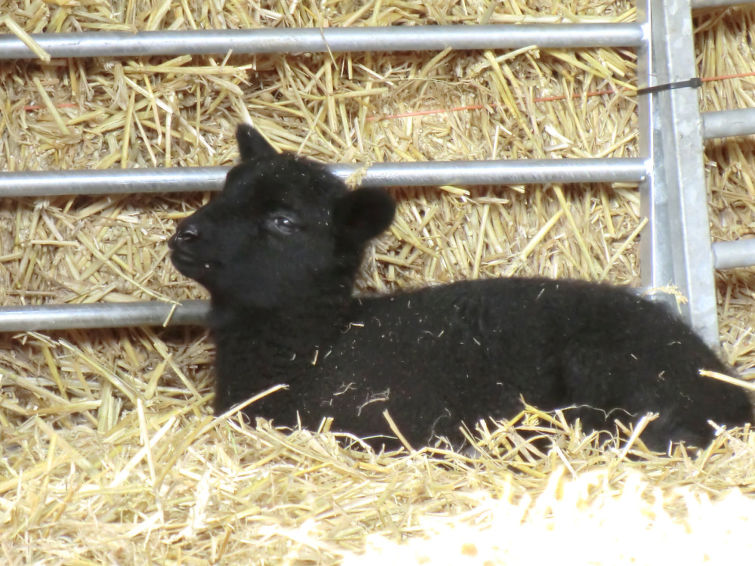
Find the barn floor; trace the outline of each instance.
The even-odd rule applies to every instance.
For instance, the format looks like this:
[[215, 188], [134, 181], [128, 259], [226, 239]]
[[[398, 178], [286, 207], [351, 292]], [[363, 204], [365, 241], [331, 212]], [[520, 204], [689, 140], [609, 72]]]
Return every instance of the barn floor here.
[[[5, 564], [370, 564], [392, 560], [404, 564], [502, 564], [553, 561], [586, 564], [731, 564], [752, 553], [755, 510], [755, 437], [749, 429], [721, 432], [711, 446], [694, 453], [675, 446], [668, 454], [651, 454], [627, 428], [619, 441], [608, 434], [586, 436], [554, 416], [529, 408], [511, 423], [481, 422], [474, 431], [477, 450], [463, 455], [438, 448], [379, 455], [325, 433], [277, 430], [264, 421], [249, 426], [233, 415], [217, 420], [210, 415], [212, 344], [200, 328], [25, 333], [0, 336], [0, 558]], [[289, 56], [167, 57], [0, 62], [0, 168], [7, 171], [229, 165], [237, 159], [233, 135], [236, 123], [251, 120], [278, 147], [328, 162], [362, 162], [508, 158], [637, 157], [635, 53], [622, 49], [546, 50], [532, 47], [512, 52], [357, 53]], [[619, 285], [639, 284], [637, 245], [642, 223], [635, 186], [584, 186], [439, 187], [393, 189], [400, 206], [396, 223], [371, 251], [360, 276], [359, 292], [381, 292], [467, 278], [528, 275], [599, 280]], [[0, 305], [202, 298], [204, 291], [171, 268], [166, 242], [177, 221], [210, 199], [209, 194], [3, 199], [0, 205]], [[216, 28], [636, 20], [633, 2], [600, 0], [438, 1], [417, 5], [399, 0], [188, 3], [182, 0], [50, 1], [26, 0], [2, 8], [26, 32]], [[699, 76], [709, 78], [699, 94], [702, 111], [755, 107], [754, 6], [700, 11], [695, 18]], [[713, 239], [726, 240], [755, 235], [755, 140], [752, 136], [705, 143]], [[717, 273], [722, 357], [743, 373], [755, 370], [755, 267]], [[537, 431], [547, 442], [532, 446], [519, 432]]]

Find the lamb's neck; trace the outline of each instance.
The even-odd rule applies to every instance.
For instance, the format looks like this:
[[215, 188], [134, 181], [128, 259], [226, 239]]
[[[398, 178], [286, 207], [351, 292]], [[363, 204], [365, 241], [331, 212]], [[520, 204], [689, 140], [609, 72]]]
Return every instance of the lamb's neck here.
[[273, 352], [287, 359], [312, 357], [317, 355], [318, 350], [328, 347], [329, 343], [343, 331], [350, 313], [351, 301], [323, 302], [319, 304], [304, 302], [284, 308], [263, 309], [259, 308], [213, 309], [212, 329], [219, 349], [226, 347], [241, 348], [253, 351], [265, 352], [265, 357], [269, 357]]

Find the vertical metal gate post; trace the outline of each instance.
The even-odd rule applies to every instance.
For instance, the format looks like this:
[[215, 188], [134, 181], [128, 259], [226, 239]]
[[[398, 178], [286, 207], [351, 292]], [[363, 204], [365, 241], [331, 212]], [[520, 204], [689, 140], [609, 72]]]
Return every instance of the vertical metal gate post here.
[[[693, 85], [680, 88], [667, 88], [639, 96], [640, 128], [640, 150], [649, 160], [648, 174], [640, 187], [642, 213], [649, 221], [641, 240], [641, 267], [642, 285], [652, 290], [674, 284], [688, 300], [679, 304], [680, 312], [709, 345], [719, 341], [714, 280], [714, 264], [710, 238], [707, 195], [703, 163], [703, 133], [697, 90]], [[642, 87], [681, 83], [697, 77], [695, 59], [690, 0], [641, 0], [639, 7], [648, 39], [638, 53], [638, 76]], [[661, 293], [661, 297], [677, 309], [674, 295]]]

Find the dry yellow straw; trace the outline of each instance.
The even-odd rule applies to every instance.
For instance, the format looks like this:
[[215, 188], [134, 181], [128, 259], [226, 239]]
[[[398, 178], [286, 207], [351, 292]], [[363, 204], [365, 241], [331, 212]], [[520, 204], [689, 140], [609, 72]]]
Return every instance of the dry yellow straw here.
[[699, 370], [699, 375], [719, 380], [751, 391], [755, 391], [755, 383], [750, 382], [717, 372], [706, 370]]
[[397, 437], [404, 447], [412, 453], [416, 452], [415, 450], [408, 441], [403, 435], [398, 428], [395, 422], [390, 415], [387, 409], [382, 412], [382, 413], [388, 424], [391, 429]]
[[63, 120], [60, 114], [41, 83], [40, 79], [36, 75], [33, 79], [35, 86], [45, 106], [49, 111], [60, 130], [65, 135], [70, 135], [71, 132]]
[[[669, 555], [694, 549], [717, 553], [750, 542], [755, 436], [747, 426], [728, 431], [700, 450], [673, 445], [668, 454], [649, 453], [642, 441], [643, 420], [617, 438], [604, 431], [585, 433], [570, 423], [568, 413], [555, 416], [528, 407], [509, 422], [482, 421], [464, 433], [474, 450], [466, 454], [409, 444], [388, 412], [385, 420], [406, 449], [381, 454], [348, 433], [350, 423], [324, 420], [320, 431], [274, 429], [289, 422], [251, 423], [237, 415], [243, 404], [219, 418], [211, 416], [214, 346], [203, 328], [92, 330], [6, 336], [0, 352], [0, 549], [15, 563], [146, 562], [202, 563], [339, 564], [348, 553], [361, 553], [375, 534], [406, 544], [433, 535], [425, 520], [447, 519], [452, 528], [444, 537], [426, 541], [446, 563], [513, 561], [483, 555], [487, 547], [520, 546], [524, 564], [534, 545], [557, 549], [586, 532], [599, 533], [577, 550], [596, 564], [624, 564], [615, 549], [659, 551], [645, 539], [678, 523], [687, 537], [665, 545]], [[207, 10], [187, 0], [146, 0], [115, 3], [50, 0], [46, 2], [0, 2], [0, 31], [25, 42], [34, 60], [7, 61], [0, 99], [0, 168], [12, 170], [227, 166], [239, 161], [233, 131], [238, 122], [252, 122], [275, 147], [329, 163], [637, 157], [637, 101], [620, 87], [636, 83], [636, 56], [627, 49], [450, 51], [309, 54], [52, 59], [34, 41], [35, 33], [286, 27], [451, 25], [637, 21], [631, 0], [591, 0], [579, 3], [525, 1], [454, 3], [454, 10], [410, 10], [405, 0], [352, 3], [329, 0], [206, 3]], [[397, 222], [369, 248], [358, 282], [358, 293], [377, 294], [470, 277], [535, 276], [596, 279], [638, 285], [637, 239], [643, 222], [636, 185], [583, 184], [556, 190], [541, 186], [421, 187], [389, 189], [397, 202]], [[160, 299], [174, 304], [208, 295], [172, 267], [166, 242], [178, 222], [213, 197], [208, 193], [10, 199], [1, 211], [0, 300], [5, 305]], [[755, 175], [750, 138], [731, 138], [707, 143], [712, 235], [718, 241], [747, 236]], [[742, 49], [755, 22], [754, 10], [741, 8], [697, 14], [696, 49], [701, 77], [752, 71], [752, 53]], [[752, 367], [752, 267], [719, 272], [721, 333], [728, 355], [739, 367]], [[705, 112], [751, 105], [748, 78], [703, 83], [701, 101]], [[496, 520], [512, 521], [491, 534], [488, 546], [476, 534]], [[429, 555], [390, 555], [394, 563], [434, 562]], [[713, 504], [729, 501], [735, 492], [742, 507], [716, 513]], [[689, 521], [695, 508], [707, 523]], [[595, 544], [620, 539], [638, 544]], [[594, 511], [593, 526], [579, 522]]]

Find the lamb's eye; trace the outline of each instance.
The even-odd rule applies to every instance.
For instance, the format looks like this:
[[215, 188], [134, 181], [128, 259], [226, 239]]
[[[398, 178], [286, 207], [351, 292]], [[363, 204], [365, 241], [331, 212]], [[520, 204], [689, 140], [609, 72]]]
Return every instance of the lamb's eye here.
[[299, 229], [298, 223], [290, 216], [282, 214], [275, 214], [269, 218], [267, 223], [270, 228], [282, 234], [287, 235], [294, 233]]

